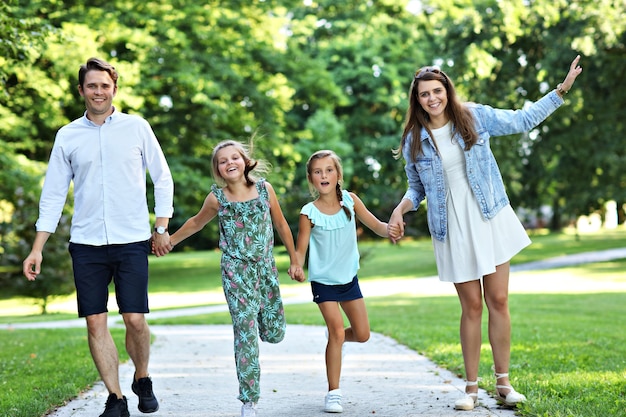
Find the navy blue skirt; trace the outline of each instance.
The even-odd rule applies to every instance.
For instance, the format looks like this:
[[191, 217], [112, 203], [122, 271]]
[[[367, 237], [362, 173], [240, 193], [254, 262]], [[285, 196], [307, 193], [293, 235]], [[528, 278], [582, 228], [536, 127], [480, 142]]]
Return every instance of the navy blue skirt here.
[[349, 301], [361, 298], [363, 298], [356, 274], [352, 281], [346, 284], [334, 285], [327, 285], [312, 281], [311, 283], [311, 287], [313, 295], [313, 301], [318, 304], [323, 302], [332, 301], [336, 302]]

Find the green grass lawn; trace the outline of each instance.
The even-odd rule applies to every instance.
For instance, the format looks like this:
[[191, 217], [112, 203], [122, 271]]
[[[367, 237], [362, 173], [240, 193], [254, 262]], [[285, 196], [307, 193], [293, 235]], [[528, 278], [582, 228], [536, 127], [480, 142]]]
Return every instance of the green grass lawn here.
[[[513, 332], [511, 377], [514, 385], [530, 398], [520, 410], [521, 416], [582, 417], [623, 415], [626, 408], [626, 345], [624, 341], [623, 320], [626, 294], [617, 292], [581, 294], [512, 294], [510, 298]], [[0, 330], [0, 416], [23, 417], [39, 417], [52, 407], [72, 397], [98, 379], [90, 358], [84, 329], [56, 330]], [[456, 297], [427, 297], [393, 296], [389, 297], [371, 297], [366, 300], [373, 331], [385, 334], [427, 356], [440, 365], [462, 376], [462, 360], [458, 335], [459, 304]], [[219, 251], [175, 253], [162, 258], [151, 258], [151, 302], [154, 309], [206, 304], [220, 298]], [[422, 277], [436, 275], [430, 240], [405, 241], [397, 247], [380, 240], [360, 244], [363, 260], [359, 276], [361, 280], [407, 277]], [[514, 259], [514, 263], [527, 262], [567, 254], [626, 246], [626, 231], [621, 230], [576, 236], [566, 233], [532, 235], [533, 244]], [[556, 270], [531, 273], [547, 279], [557, 273], [601, 281], [625, 281], [626, 259]], [[27, 299], [0, 300], [0, 322], [13, 323], [43, 319], [33, 313], [19, 313], [28, 307]], [[285, 305], [288, 323], [324, 325], [320, 314], [313, 302], [301, 305]], [[231, 323], [227, 312], [210, 315], [159, 320], [158, 324]], [[480, 369], [481, 387], [493, 391], [494, 381], [491, 370], [492, 361], [485, 328], [483, 354]], [[44, 319], [76, 318], [73, 296], [51, 304], [52, 313]], [[279, 270], [286, 271], [289, 258], [279, 250], [277, 257]], [[293, 285], [308, 285], [293, 282], [281, 271], [284, 290]], [[115, 329], [114, 338], [123, 353], [123, 332]]]
[[[513, 324], [511, 372], [512, 383], [519, 391], [525, 393], [530, 400], [519, 410], [526, 416], [563, 417], [567, 416], [600, 417], [624, 415], [626, 408], [626, 349], [622, 324], [617, 321], [624, 315], [625, 293], [608, 294], [528, 295], [514, 294], [509, 298]], [[460, 307], [456, 297], [392, 297], [366, 299], [372, 330], [389, 336], [412, 349], [425, 355], [441, 366], [463, 377], [463, 364], [458, 334]], [[315, 305], [286, 305], [285, 310], [289, 323], [321, 324], [320, 315]], [[481, 387], [493, 393], [495, 381], [491, 368], [493, 363], [484, 325], [480, 371]]]
[[[0, 330], [0, 417], [40, 417], [53, 408], [76, 396], [80, 392], [91, 386], [99, 377], [89, 352], [86, 329], [73, 329]], [[120, 329], [111, 329], [123, 362], [129, 358], [124, 349], [124, 331]]]

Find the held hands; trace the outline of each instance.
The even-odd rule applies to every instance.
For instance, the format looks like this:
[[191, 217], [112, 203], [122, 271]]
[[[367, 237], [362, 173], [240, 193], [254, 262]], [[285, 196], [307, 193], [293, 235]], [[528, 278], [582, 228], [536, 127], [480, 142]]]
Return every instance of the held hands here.
[[303, 269], [299, 265], [295, 264], [291, 264], [289, 269], [288, 270], [288, 275], [290, 276], [292, 280], [297, 280], [295, 281], [301, 282], [305, 281], [305, 275]]
[[391, 216], [387, 226], [388, 236], [392, 243], [397, 243], [404, 235], [404, 228], [405, 224], [403, 220], [403, 216], [400, 214], [398, 214], [394, 211]]
[[582, 67], [578, 65], [580, 59], [580, 55], [577, 55], [570, 65], [569, 71], [564, 80], [561, 84], [561, 89], [566, 93], [571, 89], [575, 81], [578, 76], [582, 71]]
[[391, 242], [395, 244], [396, 243], [400, 240], [403, 234], [398, 224], [387, 223], [387, 234]]
[[163, 256], [169, 253], [174, 247], [171, 243], [170, 236], [168, 232], [163, 233], [165, 234], [160, 234], [153, 232], [151, 239], [151, 247], [152, 253], [158, 257]]

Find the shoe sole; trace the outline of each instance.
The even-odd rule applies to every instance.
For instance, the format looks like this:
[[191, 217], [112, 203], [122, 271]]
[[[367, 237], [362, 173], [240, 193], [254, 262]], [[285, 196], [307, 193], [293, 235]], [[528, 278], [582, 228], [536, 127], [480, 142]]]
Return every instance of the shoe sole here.
[[144, 410], [138, 407], [139, 411], [146, 414], [151, 413], [153, 413], [159, 410], [159, 407], [154, 408], [156, 409]]
[[504, 401], [496, 399], [497, 404], [504, 408], [513, 409], [517, 408], [517, 405], [521, 403], [508, 403]]
[[[159, 405], [157, 404], [156, 408], [152, 409], [142, 409], [138, 404], [138, 410], [143, 413], [147, 414], [149, 413], [153, 413], [159, 410]], [[134, 387], [131, 386], [132, 391], [138, 396], [140, 395], [135, 391]]]
[[119, 415], [122, 417], [130, 417], [130, 414], [128, 410], [121, 410]]
[[516, 407], [520, 404], [524, 402], [522, 401], [516, 403], [506, 402], [505, 398], [498, 396], [493, 397], [496, 399], [497, 404], [503, 407], [513, 409], [518, 408]]

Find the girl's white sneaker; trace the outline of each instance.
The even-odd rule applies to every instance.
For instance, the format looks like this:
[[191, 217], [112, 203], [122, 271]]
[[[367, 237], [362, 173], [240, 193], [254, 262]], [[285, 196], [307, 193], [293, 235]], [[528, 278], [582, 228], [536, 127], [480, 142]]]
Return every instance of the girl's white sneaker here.
[[343, 413], [343, 408], [341, 404], [342, 398], [342, 394], [340, 389], [336, 389], [328, 392], [325, 398], [325, 406], [324, 411], [328, 413]]
[[252, 402], [248, 402], [244, 404], [243, 403], [241, 410], [241, 417], [257, 417], [256, 408], [256, 404]]

